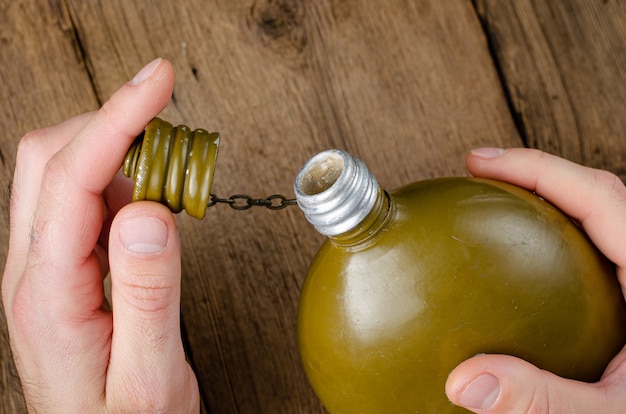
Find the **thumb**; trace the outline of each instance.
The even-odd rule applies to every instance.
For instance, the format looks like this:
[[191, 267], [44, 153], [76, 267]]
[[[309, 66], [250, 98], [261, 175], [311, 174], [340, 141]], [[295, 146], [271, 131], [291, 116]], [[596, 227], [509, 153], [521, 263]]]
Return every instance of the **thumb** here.
[[509, 414], [513, 413], [526, 414], [566, 414], [611, 413], [624, 412], [624, 398], [611, 398], [611, 392], [601, 383], [591, 384], [562, 378], [520, 359], [504, 355], [480, 355], [461, 363], [449, 376], [446, 385], [446, 393], [450, 401], [475, 413], [498, 414]]
[[123, 207], [113, 220], [109, 241], [109, 257], [111, 273], [111, 289], [113, 313], [113, 333], [107, 385], [107, 400], [125, 401], [152, 410], [156, 401], [162, 409], [171, 406], [183, 407], [198, 399], [189, 392], [197, 393], [193, 384], [195, 378], [185, 360], [180, 328], [180, 312], [181, 272], [179, 243], [173, 215], [166, 207], [150, 202], [136, 202]]

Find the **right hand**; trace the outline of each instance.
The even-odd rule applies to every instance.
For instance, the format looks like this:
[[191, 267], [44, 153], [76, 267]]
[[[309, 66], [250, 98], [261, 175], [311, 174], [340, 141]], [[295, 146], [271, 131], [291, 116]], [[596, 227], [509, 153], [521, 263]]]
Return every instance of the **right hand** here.
[[[446, 384], [446, 393], [451, 401], [476, 413], [491, 414], [617, 414], [626, 412], [626, 350], [622, 350], [607, 367], [599, 383], [591, 384], [562, 378], [532, 365], [520, 359], [504, 355], [483, 355], [472, 358], [462, 363], [450, 374]], [[598, 248], [617, 265], [617, 274], [622, 287], [622, 293], [626, 294], [626, 188], [616, 175], [608, 172], [581, 166], [563, 159], [537, 150], [482, 148], [471, 152], [467, 158], [468, 170], [475, 176], [505, 181], [533, 191], [551, 202], [572, 217], [579, 221]]]

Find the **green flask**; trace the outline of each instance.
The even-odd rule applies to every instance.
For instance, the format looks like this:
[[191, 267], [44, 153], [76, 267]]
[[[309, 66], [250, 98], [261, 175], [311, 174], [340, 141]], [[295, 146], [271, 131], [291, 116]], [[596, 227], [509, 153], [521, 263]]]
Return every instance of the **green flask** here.
[[426, 180], [386, 193], [363, 163], [341, 150], [329, 150], [315, 156], [299, 171], [295, 184], [296, 198], [304, 214], [320, 233], [328, 237], [313, 260], [302, 289], [298, 317], [299, 348], [304, 369], [316, 394], [330, 413], [462, 413], [468, 411], [450, 404], [443, 390], [449, 372], [461, 362], [479, 353], [498, 353], [514, 355], [561, 376], [586, 381], [597, 381], [608, 363], [626, 343], [626, 308], [613, 265], [598, 252], [578, 226], [548, 202], [519, 187], [491, 180], [463, 177]]

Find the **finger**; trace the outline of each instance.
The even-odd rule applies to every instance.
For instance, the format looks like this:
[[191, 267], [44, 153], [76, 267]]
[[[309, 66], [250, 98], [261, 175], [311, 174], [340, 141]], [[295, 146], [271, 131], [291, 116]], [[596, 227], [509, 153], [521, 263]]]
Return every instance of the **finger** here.
[[[44, 168], [49, 159], [65, 145], [85, 124], [94, 113], [86, 113], [57, 125], [33, 131], [27, 134], [20, 140], [16, 157], [16, 166], [11, 184], [9, 205], [10, 211], [10, 227], [7, 259], [2, 279], [2, 298], [6, 311], [10, 311], [18, 281], [23, 273], [26, 266], [31, 240], [31, 228], [35, 207], [37, 203]], [[7, 321], [12, 327], [12, 320]]]
[[[119, 89], [89, 121], [75, 137], [48, 162], [43, 176], [41, 190], [31, 230], [30, 258], [38, 269], [45, 268], [45, 272], [33, 272], [32, 277], [47, 279], [54, 275], [54, 285], [45, 287], [59, 292], [46, 292], [64, 300], [51, 305], [62, 307], [69, 312], [88, 312], [100, 307], [97, 297], [91, 294], [102, 287], [99, 260], [93, 251], [99, 236], [105, 215], [105, 208], [101, 194], [117, 172], [128, 147], [153, 116], [157, 114], [168, 102], [173, 86], [173, 72], [170, 64], [163, 60], [155, 60], [140, 71], [142, 83], [130, 82]], [[46, 286], [43, 280], [33, 286]]]
[[[102, 212], [101, 194], [119, 169], [126, 151], [134, 139], [151, 119], [167, 104], [173, 88], [173, 74], [171, 65], [167, 61], [156, 59], [139, 72], [149, 76], [141, 83], [128, 82], [112, 96], [68, 145], [53, 158], [48, 164], [42, 188], [38, 221], [43, 222], [52, 217], [60, 224], [55, 228], [62, 229], [57, 233], [51, 232], [68, 240], [67, 234], [80, 234], [85, 227], [85, 223], [97, 222]], [[71, 260], [89, 255], [99, 233], [99, 228], [97, 233], [92, 231], [75, 240], [65, 251], [71, 252]], [[64, 197], [56, 197], [61, 193]]]
[[[10, 229], [9, 250], [7, 266], [23, 267], [25, 258], [30, 242], [29, 234], [32, 217], [38, 198], [44, 168], [51, 157], [68, 143], [71, 138], [84, 126], [93, 115], [93, 113], [85, 113], [59, 124], [30, 132], [23, 137], [19, 143], [16, 158], [16, 165], [11, 185], [10, 196]], [[21, 272], [17, 271], [7, 272], [12, 274]]]
[[[169, 62], [157, 60], [140, 72], [140, 77], [124, 85], [83, 127], [76, 136], [52, 156], [44, 168], [37, 202], [30, 226], [28, 261], [20, 278], [14, 276], [13, 294], [6, 313], [13, 319], [11, 329], [16, 359], [20, 361], [20, 375], [25, 378], [30, 397], [34, 394], [62, 403], [64, 390], [71, 389], [85, 395], [85, 400], [96, 401], [102, 394], [110, 350], [111, 332], [111, 315], [101, 310], [104, 297], [100, 261], [94, 249], [103, 223], [105, 208], [101, 193], [119, 168], [126, 150], [134, 138], [167, 103], [173, 87], [173, 72]], [[56, 410], [60, 412], [85, 412], [90, 410]], [[51, 384], [45, 389], [36, 388], [39, 383]], [[30, 385], [31, 380], [40, 382]], [[21, 357], [24, 352], [29, 358]]]
[[[120, 167], [126, 151], [135, 138], [141, 133], [150, 120], [164, 108], [172, 94], [174, 77], [172, 65], [164, 59], [156, 59], [144, 67], [135, 78], [118, 90], [103, 106], [86, 126], [68, 146], [66, 155], [72, 156], [72, 164], [68, 172], [86, 190], [99, 194], [104, 190]], [[93, 166], [99, 166], [95, 172]]]
[[626, 266], [626, 257], [623, 253], [626, 249], [626, 189], [618, 177], [611, 173], [578, 165], [564, 159], [534, 149], [510, 149], [505, 151], [491, 148], [483, 148], [472, 151], [466, 159], [469, 172], [476, 176], [506, 181], [533, 191], [551, 202], [572, 217], [579, 220], [594, 243], [608, 258], [621, 267]]
[[[180, 331], [180, 292], [181, 276], [179, 244], [173, 214], [164, 206], [151, 202], [137, 202], [124, 207], [114, 219], [111, 230], [109, 253], [111, 265], [112, 298], [114, 328], [110, 362], [108, 374], [111, 380], [107, 387], [107, 397], [117, 402], [127, 400], [131, 395], [138, 407], [143, 407], [148, 411], [159, 411], [168, 407], [155, 407], [150, 404], [182, 404], [181, 397], [189, 404], [190, 394], [190, 381], [195, 381], [185, 360]], [[183, 413], [182, 407], [176, 407]]]
[[98, 243], [100, 245], [106, 250], [108, 250], [108, 244], [110, 228], [113, 218], [121, 208], [128, 204], [132, 201], [132, 192], [134, 185], [134, 181], [123, 174], [122, 170], [118, 170], [112, 181], [103, 192], [103, 194], [107, 208], [107, 218], [105, 219]]
[[451, 402], [477, 413], [494, 414], [561, 414], [614, 413], [622, 412], [626, 404], [626, 395], [614, 386], [606, 386], [602, 384], [590, 384], [561, 378], [546, 371], [541, 370], [523, 360], [503, 355], [483, 355], [469, 359], [457, 367], [449, 376], [446, 385], [446, 393]]

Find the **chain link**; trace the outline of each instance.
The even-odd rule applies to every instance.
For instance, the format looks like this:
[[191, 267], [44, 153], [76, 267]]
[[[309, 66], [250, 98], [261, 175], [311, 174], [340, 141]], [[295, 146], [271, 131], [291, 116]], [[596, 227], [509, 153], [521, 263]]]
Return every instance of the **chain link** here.
[[214, 206], [219, 203], [228, 205], [235, 210], [246, 210], [253, 207], [258, 206], [264, 207], [271, 210], [280, 210], [292, 205], [297, 205], [296, 199], [291, 199], [279, 194], [272, 195], [263, 199], [257, 199], [250, 196], [241, 194], [233, 195], [228, 198], [221, 198], [212, 193], [210, 195], [210, 200], [207, 206], [210, 207]]

